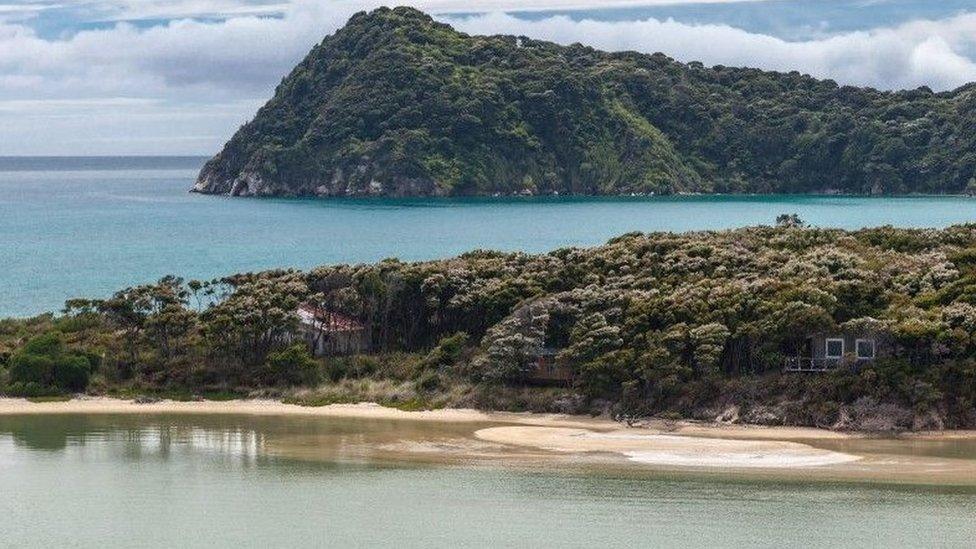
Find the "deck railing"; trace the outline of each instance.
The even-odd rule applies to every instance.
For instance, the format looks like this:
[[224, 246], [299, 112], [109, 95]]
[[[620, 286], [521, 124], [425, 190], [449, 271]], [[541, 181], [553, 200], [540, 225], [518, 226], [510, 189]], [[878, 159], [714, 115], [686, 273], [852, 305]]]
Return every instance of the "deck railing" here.
[[821, 372], [836, 368], [840, 365], [842, 359], [834, 358], [789, 357], [785, 360], [784, 367], [784, 371], [793, 372]]

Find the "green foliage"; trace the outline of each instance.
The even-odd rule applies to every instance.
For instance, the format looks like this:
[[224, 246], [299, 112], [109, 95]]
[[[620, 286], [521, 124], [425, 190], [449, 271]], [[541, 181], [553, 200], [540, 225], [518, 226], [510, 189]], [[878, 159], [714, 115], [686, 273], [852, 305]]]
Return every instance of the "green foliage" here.
[[542, 349], [549, 317], [548, 306], [544, 303], [530, 303], [518, 308], [511, 316], [489, 329], [485, 337], [484, 352], [479, 359], [478, 366], [480, 376], [486, 381], [494, 383], [502, 382], [523, 381], [530, 368], [534, 359]]
[[781, 214], [776, 217], [776, 226], [787, 228], [796, 228], [805, 226], [805, 222], [795, 213], [790, 214]]
[[31, 339], [17, 352], [11, 356], [8, 375], [11, 393], [27, 396], [42, 396], [51, 392], [75, 392], [82, 391], [87, 387], [92, 368], [91, 363], [86, 355], [66, 349], [63, 335], [59, 332], [52, 331]]
[[242, 370], [241, 375], [248, 376], [251, 368], [263, 364], [275, 345], [296, 330], [298, 321], [296, 313], [297, 307], [308, 294], [307, 287], [299, 275], [284, 274], [277, 277], [258, 277], [252, 280], [245, 279], [237, 281], [232, 294], [206, 310], [201, 317], [204, 333], [215, 350], [228, 360], [230, 368]]
[[723, 324], [714, 322], [699, 326], [690, 330], [689, 334], [694, 348], [692, 353], [695, 365], [704, 373], [717, 373], [719, 365], [719, 361], [724, 350], [728, 339], [731, 333]]
[[[0, 322], [0, 373], [5, 392], [39, 397], [83, 388], [96, 364], [93, 391], [197, 395], [209, 390], [287, 394], [303, 390], [288, 386], [316, 386], [299, 400], [315, 403], [373, 401], [411, 407], [454, 405], [621, 414], [630, 417], [674, 410], [688, 417], [711, 417], [734, 404], [745, 420], [768, 424], [801, 424], [884, 430], [927, 425], [976, 426], [976, 266], [976, 224], [936, 230], [881, 228], [850, 231], [792, 226], [747, 228], [722, 232], [627, 234], [598, 247], [535, 254], [475, 251], [456, 258], [413, 263], [385, 260], [374, 264], [321, 266], [309, 272], [279, 271], [243, 274], [194, 286], [210, 296], [198, 313], [187, 301], [188, 286], [172, 276], [152, 285], [123, 290], [106, 301], [73, 300], [63, 314]], [[809, 336], [840, 331], [875, 334], [882, 356], [873, 363], [824, 375], [782, 376], [785, 357], [796, 357]], [[361, 323], [368, 354], [311, 358], [299, 331], [296, 306], [309, 301]], [[573, 374], [573, 386], [538, 388], [539, 365], [566, 368]], [[63, 334], [55, 326], [78, 328]]]
[[593, 313], [579, 319], [572, 329], [570, 334], [569, 345], [563, 353], [566, 358], [581, 363], [593, 360], [620, 347], [623, 343], [619, 327], [609, 324], [605, 316], [601, 313]]
[[442, 387], [442, 378], [437, 372], [431, 371], [426, 371], [420, 375], [416, 381], [417, 390], [421, 392], [432, 392]]
[[422, 363], [423, 367], [437, 369], [452, 366], [457, 363], [464, 353], [470, 336], [464, 332], [457, 332], [457, 333], [444, 337], [439, 341], [438, 345], [431, 350], [424, 359]]
[[319, 363], [310, 354], [307, 345], [300, 343], [288, 347], [280, 351], [270, 353], [268, 357], [265, 372], [266, 384], [314, 385], [320, 380]]
[[846, 86], [804, 75], [678, 62], [662, 54], [608, 53], [577, 45], [566, 46], [514, 36], [467, 36], [410, 8], [382, 9], [355, 15], [344, 28], [323, 40], [279, 85], [274, 96], [202, 170], [197, 190], [215, 193], [271, 195], [450, 195], [514, 193], [607, 194], [700, 192], [838, 192], [858, 194], [949, 193], [976, 192], [976, 112], [973, 87], [937, 94], [926, 89], [892, 92]]

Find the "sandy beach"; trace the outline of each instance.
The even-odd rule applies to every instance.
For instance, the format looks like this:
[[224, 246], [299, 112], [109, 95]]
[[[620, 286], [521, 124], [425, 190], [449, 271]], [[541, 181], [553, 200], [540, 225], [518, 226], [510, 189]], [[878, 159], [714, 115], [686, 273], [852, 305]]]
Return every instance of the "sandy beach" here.
[[925, 441], [976, 441], [975, 432], [919, 433], [895, 440], [806, 428], [706, 424], [687, 422], [668, 425], [655, 421], [634, 429], [606, 419], [552, 414], [485, 412], [469, 409], [449, 409], [409, 412], [369, 403], [306, 407], [270, 400], [199, 401], [189, 402], [166, 400], [148, 403], [101, 397], [83, 397], [61, 402], [33, 403], [23, 399], [0, 399], [0, 415], [65, 414], [221, 414], [232, 415], [329, 417], [440, 423], [454, 425], [471, 424], [470, 435], [447, 446], [422, 440], [405, 440], [395, 446], [404, 452], [429, 452], [450, 446], [455, 452], [488, 444], [495, 448], [507, 448], [511, 455], [541, 461], [564, 462], [567, 457], [584, 461], [599, 456], [634, 466], [704, 470], [765, 470], [817, 475], [827, 478], [885, 479], [908, 482], [942, 478], [950, 480], [976, 479], [976, 460], [892, 454], [887, 450], [870, 450], [880, 444]]
[[630, 461], [654, 465], [693, 467], [756, 468], [789, 468], [832, 465], [857, 461], [860, 456], [816, 448], [802, 443], [773, 440], [746, 440], [726, 438], [703, 438], [691, 436], [636, 432], [632, 430], [618, 430], [603, 432], [575, 428], [530, 426], [509, 426], [481, 429], [475, 433], [477, 438], [494, 443], [520, 445], [566, 453], [589, 452], [610, 452], [625, 455]]

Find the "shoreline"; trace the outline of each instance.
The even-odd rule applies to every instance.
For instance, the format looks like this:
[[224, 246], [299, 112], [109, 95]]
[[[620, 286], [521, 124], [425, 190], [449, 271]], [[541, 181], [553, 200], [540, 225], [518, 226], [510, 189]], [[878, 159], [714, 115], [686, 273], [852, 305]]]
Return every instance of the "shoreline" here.
[[853, 440], [861, 439], [924, 440], [976, 440], [976, 430], [913, 431], [884, 433], [853, 431], [834, 431], [812, 427], [722, 423], [691, 420], [681, 420], [669, 425], [663, 420], [651, 419], [630, 427], [609, 418], [554, 413], [485, 411], [468, 408], [446, 408], [417, 411], [406, 411], [370, 402], [316, 406], [288, 404], [276, 399], [247, 399], [187, 401], [166, 399], [145, 403], [129, 399], [101, 396], [82, 396], [64, 400], [36, 402], [17, 397], [0, 397], [0, 416], [58, 414], [210, 414], [274, 416], [307, 416], [419, 421], [450, 423], [496, 423], [546, 427], [578, 428], [601, 430], [625, 430], [629, 432], [692, 437], [750, 440]]
[[211, 196], [264, 200], [273, 199], [340, 201], [403, 200], [407, 201], [485, 199], [502, 201], [513, 199], [653, 199], [721, 197], [728, 198], [759, 198], [763, 197], [798, 198], [868, 198], [873, 199], [898, 198], [950, 198], [973, 199], [976, 195], [965, 193], [911, 193], [885, 194], [826, 192], [790, 193], [762, 192], [709, 192], [637, 193], [596, 194], [551, 192], [534, 194], [508, 193], [491, 193], [444, 195], [417, 195], [401, 196], [386, 194], [314, 194], [236, 195], [226, 192], [221, 193], [199, 190], [194, 187], [189, 189], [187, 193]]
[[373, 403], [335, 404], [319, 407], [308, 407], [271, 400], [186, 401], [162, 400], [148, 404], [108, 397], [82, 397], [65, 401], [35, 402], [17, 398], [0, 398], [0, 417], [73, 414], [84, 415], [234, 415], [266, 417], [307, 417], [422, 422], [456, 427], [472, 426], [467, 434], [445, 446], [426, 435], [393, 443], [394, 457], [408, 461], [420, 458], [438, 460], [479, 459], [481, 451], [468, 448], [487, 445], [494, 448], [490, 462], [543, 466], [611, 464], [633, 471], [686, 471], [746, 473], [813, 479], [972, 485], [976, 480], [976, 460], [893, 453], [872, 448], [872, 444], [925, 443], [942, 444], [952, 441], [976, 441], [976, 431], [911, 433], [907, 435], [879, 437], [864, 433], [845, 433], [802, 427], [775, 427], [684, 422], [651, 421], [633, 428], [606, 418], [523, 412], [486, 412], [470, 409], [444, 409], [425, 411], [403, 411]]

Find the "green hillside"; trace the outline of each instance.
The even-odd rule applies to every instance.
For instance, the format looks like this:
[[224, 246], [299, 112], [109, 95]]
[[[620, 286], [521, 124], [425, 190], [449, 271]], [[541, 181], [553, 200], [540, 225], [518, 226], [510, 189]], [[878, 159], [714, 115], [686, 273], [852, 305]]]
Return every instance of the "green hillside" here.
[[410, 8], [383, 9], [355, 15], [346, 26], [324, 40], [279, 84], [273, 97], [202, 170], [194, 191], [238, 195], [349, 195], [596, 194], [708, 192], [903, 194], [908, 193], [958, 193], [976, 189], [976, 86], [938, 94], [924, 88], [896, 93], [846, 86], [802, 75], [678, 62], [662, 54], [608, 53], [579, 45], [565, 46], [514, 36], [469, 36]]

